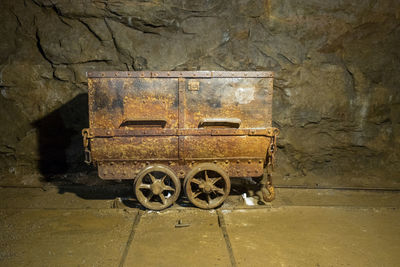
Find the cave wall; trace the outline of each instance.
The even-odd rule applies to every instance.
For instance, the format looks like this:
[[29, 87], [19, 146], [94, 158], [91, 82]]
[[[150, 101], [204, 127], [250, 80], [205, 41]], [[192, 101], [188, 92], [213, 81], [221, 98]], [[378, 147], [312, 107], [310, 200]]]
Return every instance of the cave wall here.
[[276, 171], [277, 184], [310, 184], [345, 186], [399, 186], [400, 179], [400, 2], [386, 0], [354, 0], [334, 1], [312, 0], [217, 0], [213, 1], [167, 0], [118, 1], [82, 0], [3, 0], [0, 4], [0, 48], [0, 91], [0, 177], [20, 177], [34, 173], [46, 174], [83, 171], [80, 129], [87, 126], [87, 83], [85, 73], [91, 70], [273, 70], [276, 74], [274, 87], [273, 120], [275, 126], [281, 129]]

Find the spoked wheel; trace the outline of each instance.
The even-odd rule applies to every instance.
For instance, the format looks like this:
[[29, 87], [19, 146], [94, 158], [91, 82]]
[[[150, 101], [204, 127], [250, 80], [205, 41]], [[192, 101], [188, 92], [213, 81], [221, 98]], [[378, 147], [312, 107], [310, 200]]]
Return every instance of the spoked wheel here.
[[166, 208], [170, 206], [178, 199], [180, 192], [181, 188], [181, 184], [178, 177], [174, 173], [172, 170], [165, 166], [161, 165], [156, 165], [154, 166], [150, 166], [141, 171], [138, 175], [136, 179], [134, 184], [134, 188], [137, 200], [145, 207], [149, 209], [156, 210], [161, 210]]
[[230, 181], [228, 176], [223, 169], [214, 164], [210, 164], [206, 163], [197, 166], [190, 171], [187, 175], [184, 182], [184, 187], [186, 195], [190, 202], [194, 205], [200, 208], [205, 209], [211, 209], [217, 207], [222, 204], [229, 194], [231, 185]]

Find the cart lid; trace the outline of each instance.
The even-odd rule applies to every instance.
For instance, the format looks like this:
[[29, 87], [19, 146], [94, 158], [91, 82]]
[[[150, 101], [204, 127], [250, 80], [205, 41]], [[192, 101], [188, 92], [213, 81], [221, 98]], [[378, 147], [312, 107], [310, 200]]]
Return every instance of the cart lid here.
[[214, 77], [223, 78], [273, 78], [273, 72], [267, 71], [106, 71], [100, 72], [96, 71], [94, 72], [86, 72], [87, 77], [92, 78], [114, 78], [118, 77], [125, 78], [133, 77], [154, 78], [182, 77], [201, 78], [210, 78]]

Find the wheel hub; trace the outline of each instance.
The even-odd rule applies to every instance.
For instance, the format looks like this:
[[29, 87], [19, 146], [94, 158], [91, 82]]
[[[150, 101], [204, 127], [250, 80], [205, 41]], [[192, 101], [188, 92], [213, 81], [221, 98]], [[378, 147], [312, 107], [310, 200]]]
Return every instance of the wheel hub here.
[[159, 195], [161, 193], [162, 189], [162, 187], [159, 181], [155, 181], [150, 187], [151, 190], [154, 195]]
[[203, 192], [208, 194], [211, 193], [212, 189], [212, 184], [209, 182], [203, 181], [205, 182], [202, 182], [199, 186], [200, 190], [201, 188]]
[[210, 193], [211, 191], [211, 185], [207, 184], [206, 184], [204, 188], [204, 190], [206, 193]]

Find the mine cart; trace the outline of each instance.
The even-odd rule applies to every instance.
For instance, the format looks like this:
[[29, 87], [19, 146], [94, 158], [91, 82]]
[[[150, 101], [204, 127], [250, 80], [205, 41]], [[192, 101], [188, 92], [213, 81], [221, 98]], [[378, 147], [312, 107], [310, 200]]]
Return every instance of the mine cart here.
[[86, 162], [97, 166], [99, 176], [103, 179], [132, 179], [137, 200], [146, 208], [160, 210], [169, 207], [178, 199], [181, 191], [181, 183], [188, 200], [197, 207], [207, 209], [218, 207], [229, 196], [231, 185], [230, 178], [258, 177], [264, 201], [269, 201], [275, 198], [270, 176], [276, 147], [276, 137], [279, 131], [272, 127], [271, 118], [272, 112], [273, 76], [272, 72], [189, 71], [130, 72], [88, 72], [89, 128], [82, 131]]

